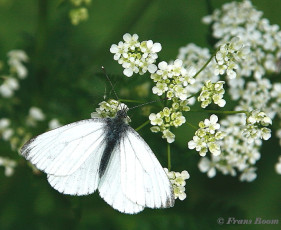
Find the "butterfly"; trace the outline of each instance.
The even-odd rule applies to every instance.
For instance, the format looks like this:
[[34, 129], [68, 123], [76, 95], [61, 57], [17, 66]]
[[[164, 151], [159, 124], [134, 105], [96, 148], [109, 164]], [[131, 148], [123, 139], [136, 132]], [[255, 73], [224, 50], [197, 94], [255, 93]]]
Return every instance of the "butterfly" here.
[[98, 190], [101, 197], [110, 205], [115, 209], [123, 213], [134, 214], [142, 211], [145, 207], [152, 208], [168, 208], [174, 205], [175, 200], [172, 186], [165, 172], [149, 146], [137, 132], [125, 122], [127, 115], [128, 108], [122, 107], [117, 112], [116, 116], [112, 118], [93, 118], [72, 123], [55, 129], [42, 134], [30, 140], [21, 148], [20, 153], [40, 170], [46, 173], [48, 181], [52, 187], [61, 193], [65, 194], [81, 196], [91, 194]]

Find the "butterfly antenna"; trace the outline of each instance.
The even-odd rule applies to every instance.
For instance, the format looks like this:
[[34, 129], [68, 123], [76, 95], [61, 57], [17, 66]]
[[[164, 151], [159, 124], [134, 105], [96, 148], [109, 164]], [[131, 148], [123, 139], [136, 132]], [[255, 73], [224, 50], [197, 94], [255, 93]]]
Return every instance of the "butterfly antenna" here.
[[117, 94], [111, 81], [108, 75], [107, 74], [107, 73], [104, 67], [103, 66], [101, 67], [103, 71], [111, 86], [117, 100], [119, 100], [119, 98]]
[[141, 104], [130, 108], [128, 109], [131, 110], [145, 105], [150, 104], [161, 101], [165, 100], [168, 98], [164, 98], [160, 100], [155, 100]]
[[106, 86], [105, 87], [104, 96], [103, 97], [105, 101], [106, 99], [107, 96], [105, 95], [107, 95]]

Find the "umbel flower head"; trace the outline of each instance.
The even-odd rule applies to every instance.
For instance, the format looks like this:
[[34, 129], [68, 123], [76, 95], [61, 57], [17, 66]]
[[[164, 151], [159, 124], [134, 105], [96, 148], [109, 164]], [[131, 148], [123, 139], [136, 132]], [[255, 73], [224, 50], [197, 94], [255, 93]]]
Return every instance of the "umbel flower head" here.
[[175, 136], [170, 130], [171, 127], [178, 127], [185, 123], [187, 121], [186, 120], [181, 111], [189, 111], [190, 109], [188, 105], [187, 107], [187, 100], [181, 101], [174, 97], [173, 101], [172, 108], [164, 107], [164, 109], [156, 114], [155, 113], [151, 113], [149, 117], [150, 122], [153, 126], [151, 127], [151, 131], [156, 133], [158, 132], [162, 132], [163, 134], [162, 138], [166, 139], [168, 143], [171, 143], [175, 141]]
[[155, 62], [158, 57], [157, 53], [161, 51], [162, 48], [160, 43], [155, 43], [151, 40], [139, 42], [137, 34], [131, 35], [127, 33], [123, 36], [124, 42], [120, 41], [117, 45], [113, 44], [110, 49], [110, 52], [114, 54], [114, 60], [118, 61], [119, 65], [120, 63], [124, 69], [123, 74], [130, 78], [134, 73], [138, 73], [141, 75], [147, 72], [154, 73], [157, 69]]
[[236, 73], [234, 70], [238, 69], [239, 65], [238, 67], [237, 61], [238, 62], [245, 59], [249, 53], [250, 52], [249, 47], [243, 45], [243, 44], [239, 38], [240, 37], [233, 37], [230, 41], [230, 42], [225, 43], [220, 46], [218, 51], [216, 54], [215, 59], [218, 65], [217, 66], [215, 70], [215, 74], [222, 74], [226, 73], [230, 80], [236, 78]]
[[[217, 40], [218, 38], [220, 43], [229, 41], [231, 37], [239, 37], [243, 44], [251, 49], [251, 55], [247, 55], [247, 58], [239, 63], [239, 67], [235, 72], [240, 76], [249, 76], [253, 73], [255, 78], [259, 79], [266, 73], [280, 72], [280, 68], [278, 65], [281, 55], [281, 33], [278, 25], [271, 25], [268, 19], [262, 17], [264, 12], [256, 10], [250, 0], [245, 0], [241, 1], [234, 1], [224, 4], [221, 9], [214, 10], [214, 13], [203, 18], [203, 22], [207, 24], [212, 24], [213, 35]], [[231, 75], [234, 77], [235, 74]]]
[[183, 61], [177, 58], [173, 63], [169, 64], [163, 61], [158, 64], [158, 69], [155, 73], [151, 75], [151, 79], [157, 84], [152, 88], [153, 93], [159, 96], [163, 95], [165, 92], [168, 99], [177, 98], [181, 100], [186, 100], [189, 95], [188, 85], [193, 84], [196, 80], [192, 77], [196, 74], [196, 70], [193, 68], [185, 69], [183, 66]]
[[218, 141], [224, 138], [224, 133], [217, 130], [220, 128], [220, 124], [216, 122], [218, 122], [218, 118], [217, 116], [213, 114], [210, 118], [200, 122], [199, 125], [200, 128], [195, 132], [195, 137], [194, 135], [193, 140], [189, 141], [188, 144], [189, 149], [195, 149], [199, 152], [200, 156], [205, 156], [208, 150], [215, 156], [218, 156], [221, 152], [220, 146]]
[[223, 98], [225, 91], [223, 87], [224, 81], [219, 81], [215, 83], [212, 83], [210, 80], [206, 81], [204, 87], [203, 85], [199, 98], [198, 96], [198, 101], [202, 101], [201, 106], [202, 108], [206, 108], [212, 101], [215, 101], [213, 102], [221, 107], [224, 107], [226, 103], [226, 102]]
[[[91, 115], [92, 118], [104, 118], [108, 117], [112, 118], [116, 116], [117, 113], [120, 108], [128, 108], [127, 105], [124, 104], [119, 102], [118, 101], [113, 99], [109, 99], [108, 101], [103, 101], [99, 103], [99, 107], [97, 109], [96, 107], [96, 112], [92, 112]], [[127, 117], [126, 120], [126, 122], [130, 122], [131, 121], [129, 117]]]
[[185, 170], [180, 173], [178, 172], [170, 171], [166, 168], [164, 168], [165, 171], [168, 177], [172, 184], [174, 191], [175, 199], [179, 198], [177, 199], [184, 200], [186, 197], [185, 188], [186, 182], [184, 181], [190, 178], [190, 177], [189, 173]]
[[5, 173], [4, 171], [6, 177], [12, 176], [14, 172], [14, 168], [16, 167], [17, 163], [17, 162], [11, 159], [3, 157], [0, 156], [0, 166], [3, 166], [5, 169]]
[[246, 120], [246, 127], [243, 131], [243, 133], [248, 140], [249, 143], [253, 142], [256, 139], [261, 139], [268, 140], [271, 136], [271, 131], [270, 129], [265, 127], [266, 126], [270, 126], [268, 125], [272, 124], [272, 121], [265, 113], [258, 110], [254, 110], [252, 111], [251, 111]]

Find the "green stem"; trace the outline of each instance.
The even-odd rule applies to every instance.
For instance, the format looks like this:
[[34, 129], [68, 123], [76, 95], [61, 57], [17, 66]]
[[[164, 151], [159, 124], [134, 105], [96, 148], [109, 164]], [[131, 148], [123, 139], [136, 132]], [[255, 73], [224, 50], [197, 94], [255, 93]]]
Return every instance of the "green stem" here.
[[144, 102], [139, 101], [135, 100], [123, 99], [119, 99], [119, 102], [125, 102], [132, 103], [136, 103], [143, 104]]
[[216, 54], [216, 52], [215, 52], [204, 65], [193, 77], [194, 78], [196, 78], [207, 66], [211, 61]]
[[38, 15], [37, 34], [37, 53], [39, 53], [40, 54], [43, 50], [46, 44], [48, 32], [47, 29], [47, 20], [48, 4], [48, 0], [38, 0]]
[[170, 143], [167, 143], [167, 150], [168, 164], [168, 171], [171, 171], [171, 154]]
[[150, 120], [148, 120], [141, 125], [135, 129], [137, 131], [144, 127], [150, 123]]
[[211, 110], [193, 110], [188, 112], [199, 112], [199, 113], [201, 112], [206, 113], [204, 112], [210, 113], [225, 114], [234, 114], [245, 113], [247, 116], [248, 112], [249, 111], [240, 110], [242, 111], [227, 111]]
[[200, 91], [196, 93], [191, 95], [192, 96], [187, 97], [186, 100], [187, 100], [193, 97], [198, 97], [196, 96], [200, 94]]
[[186, 121], [186, 124], [192, 128], [196, 130], [199, 128]]

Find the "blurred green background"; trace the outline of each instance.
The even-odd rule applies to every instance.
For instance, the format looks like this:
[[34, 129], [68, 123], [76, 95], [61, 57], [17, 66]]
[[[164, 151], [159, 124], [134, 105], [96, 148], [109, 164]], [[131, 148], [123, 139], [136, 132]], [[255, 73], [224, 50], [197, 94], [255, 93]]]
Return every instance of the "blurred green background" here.
[[[201, 18], [208, 14], [207, 0], [125, 0], [121, 1], [93, 0], [89, 8], [89, 19], [76, 27], [71, 24], [68, 16], [71, 6], [67, 1], [35, 0], [0, 0], [0, 60], [5, 60], [7, 52], [12, 49], [22, 49], [26, 51], [30, 59], [28, 66], [29, 73], [27, 78], [20, 82], [21, 87], [16, 93], [16, 100], [12, 107], [12, 120], [17, 124], [25, 125], [23, 117], [31, 106], [38, 106], [43, 110], [48, 119], [57, 118], [64, 124], [88, 118], [103, 98], [105, 90], [109, 95], [110, 87], [99, 67], [105, 66], [115, 86], [122, 98], [149, 101], [156, 98], [150, 95], [142, 97], [136, 92], [135, 87], [149, 80], [147, 75], [141, 76], [135, 75], [131, 78], [122, 77], [122, 68], [113, 60], [113, 56], [109, 51], [111, 44], [118, 43], [126, 32], [139, 34], [141, 40], [151, 39], [162, 44], [160, 59], [167, 61], [175, 59], [179, 48], [189, 43], [194, 43], [203, 47], [209, 47], [207, 40], [208, 28], [201, 23]], [[159, 210], [146, 209], [138, 215], [127, 215], [119, 213], [106, 204], [97, 193], [83, 197], [72, 197], [60, 194], [49, 185], [44, 174], [34, 175], [23, 158], [12, 177], [5, 177], [3, 167], [0, 168], [0, 230], [94, 229], [250, 229], [281, 229], [281, 179], [273, 168], [281, 151], [276, 138], [271, 138], [262, 148], [262, 158], [257, 164], [258, 179], [251, 183], [242, 183], [236, 178], [219, 175], [212, 179], [199, 172], [197, 166], [199, 155], [187, 149], [187, 143], [194, 131], [185, 126], [178, 129], [176, 142], [171, 146], [172, 154], [172, 170], [177, 171], [188, 170], [191, 176], [186, 185], [187, 198], [183, 201], [177, 200], [174, 208]], [[147, 126], [139, 132], [154, 151], [163, 166], [167, 166], [165, 142], [160, 135], [152, 134]], [[281, 24], [280, 15], [281, 4], [280, 0], [265, 1], [257, 0], [252, 3], [274, 24]], [[279, 219], [279, 225], [219, 225], [216, 220], [220, 217], [242, 219], [254, 219], [258, 217], [265, 219]], [[131, 125], [136, 128], [147, 119], [139, 109], [130, 114], [132, 121]], [[17, 159], [16, 153], [9, 150], [9, 144], [1, 140], [0, 155]], [[193, 117], [188, 114], [187, 119], [196, 125], [205, 115]], [[213, 8], [219, 7], [227, 1], [215, 0], [209, 2]], [[47, 127], [47, 122], [37, 127], [35, 135], [45, 131]]]

